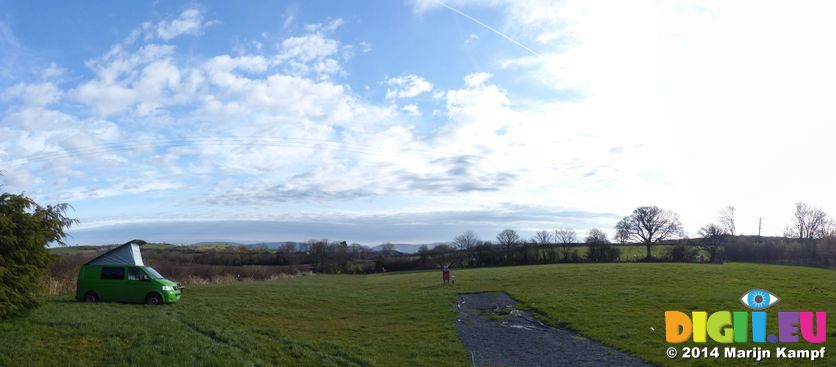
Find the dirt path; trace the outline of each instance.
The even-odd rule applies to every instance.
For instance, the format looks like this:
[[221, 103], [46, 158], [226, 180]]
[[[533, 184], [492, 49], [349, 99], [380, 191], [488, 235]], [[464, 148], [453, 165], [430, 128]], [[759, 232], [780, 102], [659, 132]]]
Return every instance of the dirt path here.
[[513, 308], [517, 303], [504, 292], [459, 295], [456, 307], [459, 311], [456, 320], [457, 333], [471, 357], [472, 363], [476, 366], [651, 366], [645, 362], [609, 347], [582, 337], [570, 331], [546, 326], [534, 318], [530, 313]]

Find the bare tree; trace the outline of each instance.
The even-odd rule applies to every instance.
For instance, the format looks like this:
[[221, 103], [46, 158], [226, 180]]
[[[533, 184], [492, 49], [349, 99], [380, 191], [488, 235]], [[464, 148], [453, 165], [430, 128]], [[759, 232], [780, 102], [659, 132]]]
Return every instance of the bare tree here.
[[284, 259], [285, 262], [288, 267], [288, 272], [294, 275], [297, 271], [297, 265], [303, 261], [304, 255], [300, 254], [297, 254], [297, 245], [293, 242], [285, 242], [277, 251], [277, 255]]
[[546, 230], [536, 231], [534, 238], [533, 236], [532, 241], [538, 244], [539, 245], [544, 246], [548, 245], [552, 243], [552, 233]]
[[419, 247], [418, 253], [420, 262], [422, 267], [426, 267], [428, 263], [429, 257], [429, 251], [430, 253], [429, 247], [425, 244]]
[[460, 250], [469, 249], [478, 245], [480, 240], [478, 235], [472, 230], [468, 230], [463, 233], [455, 237], [453, 241], [455, 246]]
[[820, 234], [819, 238], [832, 237], [836, 237], [836, 223], [832, 220], [831, 220], [826, 223], [825, 224], [819, 232], [820, 232]]
[[395, 245], [390, 242], [387, 242], [381, 245], [381, 251], [386, 254], [389, 255], [395, 250]]
[[310, 241], [296, 243], [295, 247], [297, 252], [300, 252], [306, 254], [310, 254], [311, 252], [311, 241], [315, 241], [313, 240], [308, 240]]
[[563, 228], [555, 230], [555, 241], [559, 243], [563, 250], [564, 261], [568, 262], [569, 258], [569, 251], [570, 247], [576, 240], [576, 232], [569, 228]]
[[358, 243], [352, 243], [349, 247], [349, 251], [354, 259], [361, 259], [366, 258], [370, 254], [371, 250], [369, 247], [362, 245]]
[[699, 234], [702, 238], [702, 247], [709, 251], [710, 261], [714, 263], [720, 262], [720, 259], [725, 239], [730, 234], [727, 228], [722, 228], [727, 225], [710, 224], [699, 229]]
[[326, 239], [316, 240], [312, 239], [308, 241], [308, 248], [311, 255], [312, 265], [316, 271], [320, 272], [324, 272], [327, 267], [328, 257], [328, 240]]
[[825, 236], [828, 229], [832, 227], [832, 221], [828, 215], [821, 209], [799, 201], [796, 205], [796, 209], [794, 216], [793, 224], [785, 229], [785, 236], [798, 239], [803, 243], [810, 242], [815, 239]]
[[663, 240], [675, 238], [682, 236], [683, 232], [681, 223], [678, 219], [678, 215], [670, 211], [663, 210], [655, 206], [648, 207], [640, 207], [634, 210], [632, 214], [623, 218], [615, 227], [616, 230], [629, 234], [629, 238], [646, 245], [646, 259], [652, 259], [651, 246]]
[[585, 242], [588, 244], [605, 244], [610, 243], [605, 233], [599, 229], [593, 228], [588, 231], [587, 236]]
[[551, 231], [545, 230], [541, 230], [536, 232], [531, 241], [535, 246], [537, 257], [539, 261], [544, 262], [548, 261], [550, 252], [549, 248], [552, 243], [554, 237]]
[[296, 244], [293, 242], [285, 242], [285, 243], [281, 245], [280, 249], [286, 253], [292, 253], [296, 252]]
[[555, 230], [555, 238], [557, 242], [564, 244], [570, 244], [576, 242], [576, 232], [569, 228], [563, 228]]
[[620, 249], [611, 246], [606, 234], [599, 229], [593, 228], [588, 231], [585, 241], [588, 246], [587, 247], [586, 259], [590, 262], [606, 262], [617, 261], [620, 255]]
[[826, 227], [823, 232], [823, 236], [817, 240], [816, 247], [816, 253], [819, 263], [825, 266], [836, 266], [836, 225], [831, 221]]
[[513, 248], [515, 246], [520, 242], [520, 238], [516, 231], [509, 229], [505, 229], [496, 236], [499, 245], [503, 246], [507, 249]]
[[630, 235], [629, 231], [622, 229], [616, 228], [615, 238], [614, 236], [615, 241], [622, 245], [625, 245], [630, 239]]
[[736, 210], [734, 206], [729, 206], [722, 210], [718, 219], [720, 223], [724, 230], [728, 235], [735, 236], [736, 232], [735, 219], [735, 212]]

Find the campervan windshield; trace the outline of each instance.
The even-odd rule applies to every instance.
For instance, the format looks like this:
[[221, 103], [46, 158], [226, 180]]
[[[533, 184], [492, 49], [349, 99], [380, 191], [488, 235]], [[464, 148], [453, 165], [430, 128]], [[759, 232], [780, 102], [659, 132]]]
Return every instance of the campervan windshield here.
[[164, 279], [164, 277], [154, 269], [151, 267], [146, 266], [145, 269], [148, 274], [152, 277], [156, 279]]

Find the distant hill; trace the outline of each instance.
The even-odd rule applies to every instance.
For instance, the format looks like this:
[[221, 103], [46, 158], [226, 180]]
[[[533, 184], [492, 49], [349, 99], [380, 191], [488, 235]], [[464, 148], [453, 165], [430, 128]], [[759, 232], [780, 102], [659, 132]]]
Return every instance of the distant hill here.
[[222, 248], [234, 246], [245, 246], [241, 243], [222, 241], [209, 241], [207, 242], [200, 242], [186, 245], [192, 247], [207, 248]]
[[266, 249], [275, 250], [280, 248], [284, 246], [289, 243], [295, 244], [297, 249], [303, 243], [291, 241], [285, 241], [283, 242], [263, 242], [243, 245], [243, 246], [256, 249]]
[[274, 250], [279, 248], [283, 246], [288, 243], [300, 244], [297, 242], [292, 241], [272, 242], [246, 243], [231, 242], [226, 241], [217, 241], [213, 242], [204, 242], [194, 243], [187, 246], [203, 248], [212, 248], [235, 247], [245, 247], [255, 249], [267, 249]]
[[[256, 249], [267, 249], [274, 250], [280, 248], [289, 242], [297, 245], [298, 249], [305, 243], [301, 242], [289, 241], [252, 243], [248, 244], [222, 241], [217, 242], [201, 242], [188, 245], [189, 246], [198, 247], [202, 249], [218, 248], [238, 246]], [[414, 244], [394, 244], [394, 250], [400, 253], [409, 254], [417, 253], [422, 245]], [[372, 252], [380, 252], [383, 248], [383, 244], [371, 247]], [[431, 244], [427, 247], [432, 248], [437, 244]]]
[[[408, 254], [412, 254], [417, 253], [422, 245], [418, 244], [394, 244], [394, 250], [401, 253]], [[379, 252], [383, 250], [383, 244], [379, 245], [371, 248], [372, 252]], [[436, 246], [438, 244], [431, 244], [427, 245], [430, 249]]]

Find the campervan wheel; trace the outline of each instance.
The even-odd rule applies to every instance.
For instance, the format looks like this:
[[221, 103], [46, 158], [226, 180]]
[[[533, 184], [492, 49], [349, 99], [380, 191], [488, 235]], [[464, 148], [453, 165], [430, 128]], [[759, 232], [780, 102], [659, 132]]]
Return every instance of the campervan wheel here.
[[87, 292], [84, 296], [84, 300], [85, 302], [94, 303], [98, 301], [98, 295], [94, 292], [90, 291], [92, 292]]
[[163, 303], [162, 297], [158, 294], [156, 293], [151, 293], [146, 296], [146, 304], [151, 305], [159, 305]]

